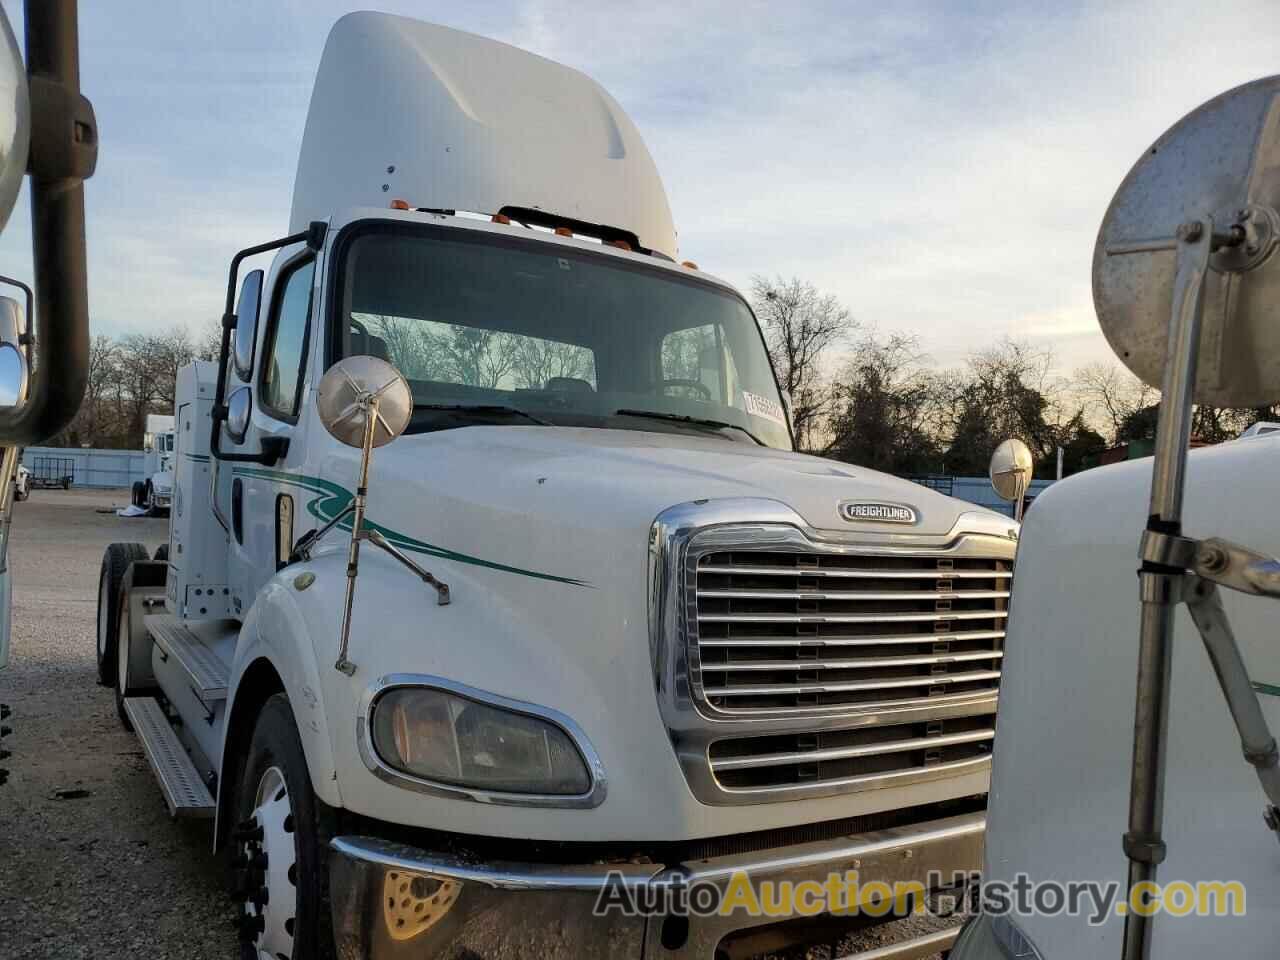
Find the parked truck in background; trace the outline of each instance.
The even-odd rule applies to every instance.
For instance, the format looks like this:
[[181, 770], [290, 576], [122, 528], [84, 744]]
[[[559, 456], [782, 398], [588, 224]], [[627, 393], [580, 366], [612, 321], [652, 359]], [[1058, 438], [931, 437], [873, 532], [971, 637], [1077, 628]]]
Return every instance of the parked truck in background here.
[[[237, 253], [228, 285], [222, 360], [183, 367], [177, 383], [174, 498], [166, 563], [135, 544], [112, 544], [103, 555], [98, 612], [99, 677], [115, 687], [121, 719], [138, 734], [173, 814], [214, 818], [214, 844], [231, 845], [242, 942], [259, 957], [742, 957], [881, 922], [861, 917], [597, 913], [612, 875], [629, 891], [651, 894], [698, 882], [724, 888], [733, 876], [818, 883], [858, 870], [865, 879], [920, 880], [978, 867], [1017, 525], [1006, 518], [884, 474], [798, 454], [757, 321], [737, 290], [678, 257], [666, 192], [635, 126], [606, 91], [580, 73], [497, 42], [403, 18], [365, 13], [343, 17], [331, 31], [316, 79], [295, 183], [291, 236]], [[323, 397], [322, 373], [370, 400], [359, 371], [405, 377], [404, 436], [369, 455], [336, 439], [361, 406]], [[947, 949], [955, 929], [913, 930], [868, 956], [906, 959]], [[271, 264], [239, 276], [241, 263], [265, 253]]]
[[173, 416], [167, 415], [147, 414], [143, 448], [145, 453], [143, 472], [144, 478], [132, 484], [131, 501], [133, 506], [152, 512], [169, 511], [173, 492], [175, 439]]

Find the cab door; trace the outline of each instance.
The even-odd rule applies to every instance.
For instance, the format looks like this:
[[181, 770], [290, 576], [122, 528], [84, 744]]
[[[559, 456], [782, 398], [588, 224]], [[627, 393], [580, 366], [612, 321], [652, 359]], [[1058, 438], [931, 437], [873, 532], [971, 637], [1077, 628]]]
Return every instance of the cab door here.
[[308, 360], [312, 338], [318, 336], [316, 318], [318, 265], [316, 254], [307, 249], [282, 252], [273, 267], [264, 299], [266, 305], [260, 341], [257, 347], [253, 380], [253, 411], [245, 446], [256, 451], [265, 437], [288, 438], [287, 453], [272, 466], [234, 463], [228, 512], [231, 554], [230, 577], [234, 605], [243, 613], [248, 610], [260, 589], [278, 568], [277, 521], [281, 509], [280, 498], [293, 496], [297, 489], [291, 481], [305, 461], [306, 432], [298, 427], [309, 377]]

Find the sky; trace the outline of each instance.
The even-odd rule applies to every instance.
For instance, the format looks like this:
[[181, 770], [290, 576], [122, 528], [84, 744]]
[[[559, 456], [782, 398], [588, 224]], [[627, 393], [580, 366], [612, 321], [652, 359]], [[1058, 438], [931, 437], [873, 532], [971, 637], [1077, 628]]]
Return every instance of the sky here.
[[[839, 297], [864, 326], [916, 335], [933, 364], [948, 366], [1007, 335], [1052, 350], [1060, 371], [1112, 356], [1093, 316], [1089, 275], [1094, 237], [1111, 195], [1140, 153], [1179, 117], [1218, 92], [1280, 69], [1280, 0], [1125, 2], [771, 2], [560, 0], [378, 3], [379, 8], [494, 37], [583, 70], [607, 88], [636, 122], [664, 178], [680, 238], [680, 255], [745, 289], [754, 274], [798, 276]], [[362, 5], [330, 0], [82, 0], [80, 29], [83, 89], [95, 105], [100, 131], [98, 171], [86, 185], [91, 321], [94, 333], [160, 332], [182, 325], [198, 335], [221, 313], [228, 260], [237, 249], [286, 233], [293, 180], [312, 84], [328, 29], [339, 16]], [[0, 272], [30, 279], [29, 209], [25, 191], [0, 241]], [[22, 36], [21, 3], [2, 0], [17, 35]]]

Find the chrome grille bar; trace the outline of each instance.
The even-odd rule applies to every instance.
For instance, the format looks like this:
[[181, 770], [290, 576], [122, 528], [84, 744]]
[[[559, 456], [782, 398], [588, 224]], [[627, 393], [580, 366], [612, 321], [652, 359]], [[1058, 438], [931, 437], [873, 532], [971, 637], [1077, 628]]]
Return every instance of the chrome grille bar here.
[[999, 679], [1001, 671], [974, 671], [965, 673], [920, 675], [916, 677], [889, 680], [836, 683], [810, 683], [725, 686], [704, 689], [707, 696], [719, 697], [762, 695], [854, 692], [915, 687], [928, 687]]
[[935, 579], [942, 577], [949, 579], [984, 579], [1007, 580], [1012, 578], [1012, 571], [976, 571], [964, 570], [930, 571], [887, 569], [829, 569], [814, 567], [773, 567], [745, 564], [732, 566], [718, 565], [706, 565], [698, 567], [699, 573], [737, 575], [784, 576], [867, 579]]
[[731, 770], [752, 769], [785, 765], [867, 757], [918, 750], [929, 750], [953, 745], [991, 741], [994, 737], [994, 729], [989, 728], [970, 732], [835, 748], [755, 755], [712, 760], [712, 768], [717, 773]]
[[1007, 611], [997, 610], [962, 611], [907, 613], [830, 614], [714, 613], [698, 613], [697, 621], [711, 623], [763, 623], [830, 624], [931, 622], [936, 621], [1004, 619], [1008, 616]]
[[[839, 591], [825, 592], [801, 590], [789, 591], [741, 589], [708, 589], [699, 591], [699, 599], [786, 600], [824, 601], [888, 601], [911, 602], [930, 599], [973, 600], [988, 599], [1007, 599], [1010, 595], [1009, 591], [997, 590], [871, 591]], [[947, 579], [939, 575], [933, 579]]]
[[908, 666], [930, 666], [957, 662], [997, 660], [1003, 658], [1003, 651], [986, 651], [910, 656], [813, 660], [784, 660], [736, 661], [704, 664], [703, 672], [740, 672], [817, 670], [879, 669]]
[[900, 634], [865, 636], [748, 636], [728, 638], [703, 638], [698, 645], [703, 648], [732, 648], [775, 647], [786, 648], [842, 646], [877, 646], [919, 643], [935, 643], [941, 640], [957, 642], [988, 640], [1004, 640], [1005, 632], [1000, 630], [935, 633]]

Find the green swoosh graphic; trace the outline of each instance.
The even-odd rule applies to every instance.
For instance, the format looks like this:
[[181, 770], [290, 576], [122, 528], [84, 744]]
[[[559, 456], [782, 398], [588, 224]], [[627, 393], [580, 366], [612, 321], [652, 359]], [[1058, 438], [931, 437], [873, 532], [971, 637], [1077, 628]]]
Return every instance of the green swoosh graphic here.
[[1280, 686], [1259, 682], [1253, 682], [1252, 685], [1254, 690], [1260, 693], [1267, 695], [1280, 697]]
[[[232, 475], [262, 479], [305, 490], [316, 495], [307, 501], [306, 510], [323, 525], [341, 513], [353, 499], [353, 494], [342, 486], [319, 478], [267, 469], [235, 467]], [[532, 578], [578, 586], [591, 586], [585, 581], [516, 567], [464, 554], [416, 539], [366, 519], [368, 526], [379, 531], [390, 542], [400, 549]], [[344, 530], [351, 531], [351, 521], [348, 517], [337, 525]]]

